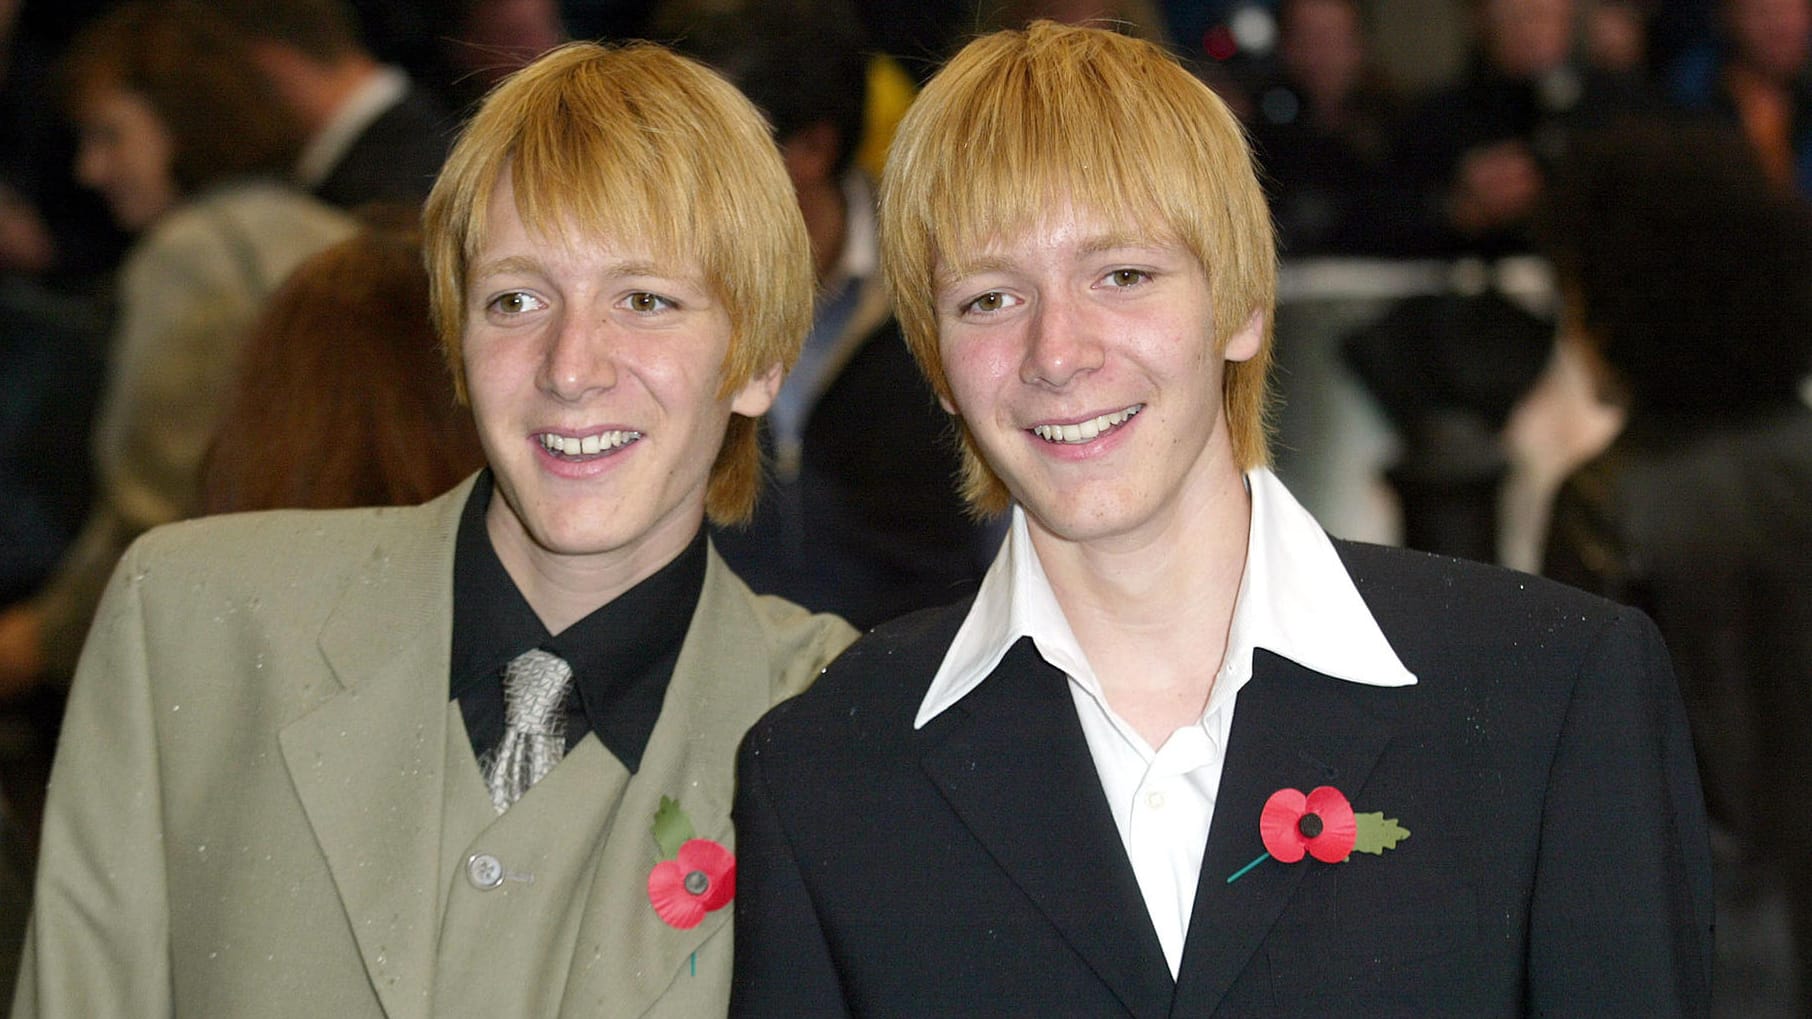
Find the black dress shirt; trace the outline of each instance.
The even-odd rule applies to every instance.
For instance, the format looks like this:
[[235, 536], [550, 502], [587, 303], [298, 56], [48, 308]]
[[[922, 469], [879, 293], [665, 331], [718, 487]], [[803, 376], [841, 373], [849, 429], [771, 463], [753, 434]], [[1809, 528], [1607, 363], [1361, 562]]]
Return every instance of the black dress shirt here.
[[484, 517], [494, 490], [490, 471], [482, 472], [463, 511], [455, 548], [450, 696], [458, 702], [475, 754], [482, 760], [502, 739], [505, 715], [503, 672], [511, 659], [536, 647], [558, 655], [571, 665], [575, 677], [567, 701], [566, 743], [568, 750], [590, 731], [632, 772], [636, 771], [654, 726], [703, 585], [706, 561], [703, 529], [672, 562], [558, 634], [549, 633], [507, 573], [489, 540]]

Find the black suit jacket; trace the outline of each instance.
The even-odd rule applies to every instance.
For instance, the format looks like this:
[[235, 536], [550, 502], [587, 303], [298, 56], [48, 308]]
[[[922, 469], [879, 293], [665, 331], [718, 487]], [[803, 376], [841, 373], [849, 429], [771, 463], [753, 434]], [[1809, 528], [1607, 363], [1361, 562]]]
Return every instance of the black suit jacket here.
[[[1530, 576], [1400, 550], [1336, 543], [1362, 595], [1418, 684], [1382, 689], [1332, 679], [1262, 650], [1239, 700], [1179, 978], [1172, 980], [1111, 816], [1062, 675], [1021, 639], [988, 681], [917, 732], [911, 721], [968, 605], [928, 611], [878, 629], [851, 648], [808, 693], [774, 710], [744, 741], [736, 807], [739, 871], [733, 1015], [903, 1015], [1338, 1015], [1699, 1014], [1708, 1010], [1711, 912], [1709, 852], [1692, 752], [1670, 667], [1652, 626], [1642, 614]], [[1257, 817], [1276, 788], [1339, 787], [1360, 811], [1384, 811], [1413, 833], [1394, 850], [1337, 864], [1265, 862], [1231, 885], [1225, 878], [1263, 852]]]
[[313, 190], [314, 195], [331, 204], [348, 209], [375, 202], [422, 203], [428, 195], [448, 151], [454, 120], [432, 95], [411, 84], [401, 99], [372, 121]]

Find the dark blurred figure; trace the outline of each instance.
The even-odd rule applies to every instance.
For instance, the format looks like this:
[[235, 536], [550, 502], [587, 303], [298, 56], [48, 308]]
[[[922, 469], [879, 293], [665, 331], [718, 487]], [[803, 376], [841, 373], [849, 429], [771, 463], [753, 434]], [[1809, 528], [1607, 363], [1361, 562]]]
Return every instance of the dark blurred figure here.
[[1799, 1014], [1812, 1015], [1812, 760], [1805, 749], [1812, 725], [1812, 476], [1812, 414], [1798, 389], [1812, 364], [1812, 207], [1774, 185], [1731, 132], [1669, 125], [1627, 130], [1585, 146], [1556, 179], [1548, 234], [1580, 341], [1603, 365], [1603, 387], [1628, 413], [1623, 434], [1564, 484], [1554, 507], [1544, 572], [1642, 608], [1654, 617], [1669, 645], [1687, 703], [1711, 815], [1735, 837], [1738, 868], [1772, 869], [1789, 894], [1799, 978]]
[[432, 95], [417, 86], [400, 67], [379, 63], [363, 44], [356, 15], [343, 0], [214, 0], [214, 7], [246, 37], [252, 56], [300, 120], [306, 137], [295, 170], [297, 184], [330, 204], [350, 209], [372, 202], [405, 201], [419, 205], [425, 199], [446, 154], [452, 126], [451, 116]]
[[1528, 225], [1542, 192], [1544, 169], [1563, 156], [1575, 135], [1651, 109], [1656, 101], [1639, 77], [1606, 72], [1575, 59], [1577, 13], [1573, 0], [1473, 0], [1479, 48], [1466, 79], [1432, 96], [1407, 122], [1395, 158], [1396, 172], [1419, 191], [1419, 202], [1405, 210], [1419, 230], [1421, 253], [1441, 255], [1476, 254], [1491, 256], [1529, 250]]
[[949, 419], [940, 409], [905, 347], [879, 272], [872, 185], [851, 161], [861, 139], [866, 92], [866, 38], [846, 0], [782, 0], [752, 4], [745, 9], [687, 12], [688, 24], [672, 24], [678, 47], [725, 72], [771, 119], [811, 237], [820, 294], [811, 334], [765, 421], [763, 437], [771, 456], [771, 473], [752, 523], [743, 529], [717, 529], [712, 537], [722, 555], [757, 592], [779, 594], [814, 610], [837, 612], [858, 626], [872, 625], [908, 611], [957, 599], [977, 585], [998, 542], [998, 530], [971, 521], [956, 494], [957, 453]]
[[1614, 75], [1652, 79], [1655, 70], [1650, 61], [1649, 35], [1655, 12], [1653, 0], [1590, 0], [1584, 12], [1581, 31], [1584, 59], [1590, 67]]
[[1738, 126], [1772, 181], [1812, 196], [1812, 0], [1721, 0], [1718, 10], [1720, 32], [1715, 46], [1702, 48], [1683, 59], [1669, 82], [1671, 98], [1686, 108], [1706, 112]]
[[430, 0], [437, 9], [433, 30], [438, 46], [433, 62], [439, 74], [431, 73], [429, 83], [439, 91], [446, 106], [463, 120], [492, 86], [517, 69], [570, 38], [557, 0]]
[[1113, 25], [1121, 33], [1153, 42], [1168, 49], [1175, 49], [1169, 33], [1169, 22], [1155, 0], [980, 0], [976, 5], [981, 26], [1022, 29], [1035, 20], [1044, 19], [1072, 25]]
[[47, 17], [45, 3], [28, 4], [23, 0], [0, 0], [0, 141], [0, 260], [0, 280], [24, 277], [52, 282], [60, 290], [86, 287], [93, 278], [106, 276], [114, 269], [126, 245], [126, 236], [113, 224], [102, 201], [77, 185], [70, 171], [75, 149], [74, 134], [59, 113], [55, 92], [55, 63], [75, 19], [88, 16], [87, 4], [75, 4], [59, 18]]
[[334, 508], [376, 505], [415, 505], [444, 492], [484, 464], [469, 412], [457, 405], [451, 378], [429, 317], [427, 279], [416, 225], [390, 214], [390, 226], [372, 226], [304, 261], [274, 294], [246, 340], [233, 392], [202, 467], [200, 513], [289, 508]]
[[57, 106], [54, 58], [66, 41], [67, 24], [45, 17], [45, 4], [0, 0], [0, 604], [11, 602], [39, 586], [85, 517], [92, 486], [86, 471], [68, 469], [68, 449], [84, 447], [103, 372], [110, 282], [127, 241], [98, 196], [78, 185], [72, 173], [76, 137]]
[[268, 292], [303, 258], [349, 233], [352, 224], [337, 212], [276, 181], [293, 165], [301, 133], [228, 25], [204, 5], [177, 1], [121, 5], [78, 35], [66, 65], [70, 103], [81, 138], [75, 170], [83, 183], [102, 193], [121, 227], [140, 235], [120, 272], [119, 318], [94, 437], [97, 498], [81, 532], [42, 591], [0, 614], [0, 693], [20, 691], [48, 675], [68, 676], [105, 582], [128, 543], [146, 529], [193, 512], [199, 462], [221, 406], [240, 339]]
[[1402, 196], [1395, 195], [1386, 163], [1397, 111], [1393, 96], [1369, 60], [1358, 0], [1283, 0], [1278, 10], [1277, 79], [1257, 87], [1250, 128], [1266, 181], [1284, 256], [1395, 253], [1398, 247], [1392, 236]]
[[1511, 295], [1541, 288], [1520, 285], [1519, 275], [1533, 275], [1531, 228], [1549, 170], [1584, 133], [1651, 111], [1658, 105], [1641, 76], [1608, 72], [1579, 59], [1575, 0], [1472, 0], [1478, 40], [1472, 68], [1461, 82], [1432, 96], [1405, 123], [1393, 160], [1394, 174], [1416, 197], [1402, 203], [1402, 253], [1457, 260], [1448, 292], [1410, 297], [1348, 341], [1346, 353], [1357, 374], [1380, 401], [1404, 440], [1403, 455], [1388, 476], [1402, 507], [1405, 544], [1424, 550], [1490, 561], [1499, 553], [1499, 493], [1510, 468], [1500, 433], [1550, 357], [1554, 324], [1546, 310]]

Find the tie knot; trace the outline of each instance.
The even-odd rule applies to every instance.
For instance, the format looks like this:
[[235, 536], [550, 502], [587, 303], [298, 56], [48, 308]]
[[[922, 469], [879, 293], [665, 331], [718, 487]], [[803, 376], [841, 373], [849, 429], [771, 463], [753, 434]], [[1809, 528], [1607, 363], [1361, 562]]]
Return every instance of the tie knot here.
[[534, 649], [519, 655], [507, 665], [504, 681], [506, 708], [506, 726], [529, 734], [557, 736], [564, 723], [563, 705], [567, 688], [572, 676], [572, 669], [565, 660], [544, 650]]

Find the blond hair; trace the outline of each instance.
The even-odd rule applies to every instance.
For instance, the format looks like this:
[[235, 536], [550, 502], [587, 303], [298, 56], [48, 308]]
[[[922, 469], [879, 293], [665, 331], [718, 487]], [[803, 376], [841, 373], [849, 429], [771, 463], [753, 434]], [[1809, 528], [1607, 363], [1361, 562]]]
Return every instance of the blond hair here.
[[[530, 229], [567, 242], [575, 232], [644, 242], [656, 260], [679, 268], [698, 265], [715, 298], [723, 302], [733, 327], [718, 396], [724, 398], [773, 365], [790, 368], [811, 322], [814, 276], [804, 221], [766, 121], [730, 83], [693, 61], [646, 43], [613, 48], [578, 42], [555, 49], [503, 81], [488, 95], [452, 150], [424, 208], [424, 245], [435, 325], [462, 401], [466, 395], [461, 342], [467, 322], [466, 285], [471, 261], [485, 242], [485, 210], [501, 174], [508, 169], [519, 214]], [[761, 461], [755, 420], [733, 414], [709, 479], [705, 511], [721, 525], [747, 520], [760, 486]]]
[[[881, 186], [882, 259], [906, 341], [933, 387], [949, 403], [951, 394], [939, 351], [934, 300], [938, 277], [994, 243], [1038, 225], [1049, 210], [1067, 201], [1113, 222], [1184, 245], [1203, 267], [1211, 291], [1212, 331], [1217, 351], [1258, 312], [1266, 323], [1258, 355], [1226, 366], [1223, 395], [1236, 460], [1243, 469], [1268, 464], [1270, 317], [1275, 295], [1276, 253], [1270, 216], [1243, 131], [1233, 114], [1211, 90], [1155, 45], [1105, 30], [1040, 21], [1021, 31], [1001, 31], [970, 42], [931, 80], [899, 126]], [[1006, 486], [982, 459], [966, 424], [962, 424], [963, 496], [979, 515], [999, 513], [1011, 502]]]

